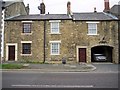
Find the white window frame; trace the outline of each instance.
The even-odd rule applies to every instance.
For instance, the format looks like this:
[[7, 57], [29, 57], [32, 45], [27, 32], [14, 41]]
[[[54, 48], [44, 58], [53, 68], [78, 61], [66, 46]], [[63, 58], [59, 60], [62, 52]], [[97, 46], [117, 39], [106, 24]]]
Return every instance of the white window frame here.
[[24, 31], [23, 33], [24, 25], [22, 25], [22, 31], [21, 35], [32, 35], [32, 25], [33, 21], [21, 21], [22, 24], [32, 24], [30, 26], [31, 32], [28, 33], [28, 32], [25, 33]]
[[[50, 55], [60, 55], [60, 45], [61, 41], [50, 41]], [[57, 42], [58, 46], [58, 53], [53, 53], [53, 52], [52, 49], [53, 51], [52, 44], [56, 44]]]
[[[98, 34], [97, 31], [98, 33], [98, 28], [97, 27], [99, 22], [86, 22], [88, 25], [88, 34], [86, 35], [98, 35]], [[90, 28], [89, 30], [89, 24], [95, 24], [95, 26], [96, 32], [94, 33], [89, 33]]]
[[[58, 20], [53, 20], [49, 21], [50, 23], [50, 34], [60, 34], [60, 22], [62, 21]], [[51, 29], [53, 29], [53, 24], [56, 23], [57, 23], [58, 28], [57, 26], [57, 32], [55, 32]]]
[[[32, 54], [32, 41], [21, 41], [21, 48], [22, 46], [21, 51], [21, 56], [31, 56]], [[22, 48], [23, 48], [22, 45], [24, 43], [31, 43], [31, 54], [23, 54], [22, 51], [23, 53]]]

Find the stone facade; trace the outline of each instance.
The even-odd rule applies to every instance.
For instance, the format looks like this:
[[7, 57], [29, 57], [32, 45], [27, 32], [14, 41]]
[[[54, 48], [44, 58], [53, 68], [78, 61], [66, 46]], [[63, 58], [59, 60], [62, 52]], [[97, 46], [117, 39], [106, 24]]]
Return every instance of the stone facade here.
[[[85, 47], [87, 51], [87, 63], [90, 63], [91, 61], [91, 48], [96, 46], [100, 46], [104, 44], [101, 44], [99, 43], [104, 36], [105, 36], [105, 40], [108, 41], [104, 45], [113, 47], [113, 62], [118, 63], [118, 41], [118, 26], [116, 21], [96, 21], [100, 23], [98, 23], [98, 35], [88, 35], [88, 30], [87, 23], [85, 23], [89, 21], [79, 21], [65, 20], [61, 20], [60, 25], [60, 34], [51, 34], [50, 31], [50, 22], [48, 21], [46, 21], [46, 62], [57, 61], [61, 61], [63, 57], [66, 57], [67, 61], [78, 62], [77, 55], [78, 54], [77, 50], [78, 48], [76, 47]], [[23, 27], [22, 26], [22, 22], [20, 21], [6, 21], [5, 24], [5, 45], [8, 43], [17, 43], [18, 45], [18, 52], [17, 50], [18, 56], [18, 61], [34, 61], [38, 62], [39, 61], [43, 61], [44, 54], [43, 50], [44, 50], [43, 46], [44, 40], [44, 21], [32, 21], [32, 33], [30, 34], [23, 34], [22, 31]], [[22, 50], [21, 43], [21, 41], [32, 41], [32, 45], [31, 47], [32, 51], [32, 55], [28, 56], [25, 56], [21, 54]], [[50, 55], [50, 41], [61, 41], [60, 46], [60, 55], [54, 56]], [[5, 46], [5, 51], [6, 51], [6, 47]], [[4, 55], [6, 55], [6, 52], [5, 53]]]
[[118, 32], [119, 44], [119, 64], [120, 62], [120, 0], [118, 4], [119, 5], [114, 5], [110, 10], [111, 13], [117, 17], [118, 17], [119, 21], [118, 22]]
[[17, 2], [13, 3], [8, 6], [6, 6], [5, 11], [5, 18], [10, 18], [20, 15], [27, 15], [27, 12], [25, 6], [23, 2]]
[[[53, 63], [53, 62], [57, 63], [61, 63], [61, 62], [64, 57], [67, 61], [67, 63], [77, 63], [81, 62], [79, 58], [81, 58], [79, 49], [83, 48], [86, 52], [85, 55], [86, 61], [83, 62], [87, 63], [91, 63], [92, 61], [92, 56], [93, 52], [95, 52], [100, 49], [103, 49], [106, 56], [111, 57], [109, 62], [116, 63], [118, 63], [118, 36], [118, 23], [117, 19], [109, 19], [111, 17], [106, 14], [102, 14], [105, 18], [107, 18], [103, 20], [103, 16], [102, 19], [95, 19], [93, 16], [93, 19], [76, 20], [73, 14], [73, 17], [70, 17], [64, 14], [62, 18], [59, 18], [56, 14], [57, 18], [55, 18], [55, 15], [46, 15], [34, 16], [34, 18], [29, 15], [26, 17], [27, 16], [25, 12], [25, 7], [21, 10], [20, 8], [24, 6], [15, 4], [17, 5], [19, 9], [18, 12], [23, 11], [22, 15], [23, 14], [26, 18], [19, 18], [19, 15], [18, 17], [19, 19], [14, 18], [12, 19], [6, 19], [5, 22], [5, 30], [4, 37], [5, 35], [4, 46], [5, 44], [4, 49], [5, 50], [4, 54], [4, 58], [7, 62], [8, 60], [9, 51], [8, 47], [11, 46], [15, 46], [15, 61], [30, 62], [43, 62], [45, 58], [45, 62]], [[58, 41], [60, 44], [59, 49], [60, 47], [60, 51], [59, 55], [51, 55], [51, 42], [55, 42], [53, 41]], [[29, 55], [23, 55], [22, 52], [22, 42], [30, 42], [31, 44], [31, 54]], [[97, 25], [97, 34], [95, 35], [89, 35], [88, 32], [88, 23], [96, 23]], [[59, 31], [61, 31], [57, 34], [52, 34], [51, 31], [51, 20], [54, 21], [59, 21]], [[23, 21], [27, 22], [31, 22], [31, 33], [23, 33]], [[12, 7], [11, 9], [11, 6], [9, 11], [7, 7], [7, 9], [6, 13], [11, 12]], [[98, 16], [96, 16], [97, 14], [95, 13], [90, 14], [97, 17], [100, 15], [98, 12]], [[66, 19], [64, 17], [65, 15]], [[52, 19], [52, 18], [54, 18], [56, 19]]]

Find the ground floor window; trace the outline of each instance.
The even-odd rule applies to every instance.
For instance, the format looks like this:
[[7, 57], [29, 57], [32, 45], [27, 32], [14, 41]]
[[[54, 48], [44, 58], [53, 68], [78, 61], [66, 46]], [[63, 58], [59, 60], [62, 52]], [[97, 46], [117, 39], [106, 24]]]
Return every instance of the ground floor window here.
[[31, 54], [31, 43], [22, 43], [22, 54]]
[[55, 41], [57, 42], [53, 41], [53, 43], [51, 40], [51, 55], [59, 55], [60, 53], [60, 42], [59, 42]]

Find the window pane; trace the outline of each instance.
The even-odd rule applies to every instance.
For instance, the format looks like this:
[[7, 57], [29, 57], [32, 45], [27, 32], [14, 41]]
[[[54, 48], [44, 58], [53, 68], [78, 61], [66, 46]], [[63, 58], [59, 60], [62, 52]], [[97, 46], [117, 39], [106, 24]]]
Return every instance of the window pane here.
[[88, 26], [88, 34], [97, 34], [97, 29], [96, 25], [98, 24], [94, 23], [89, 23]]
[[52, 43], [51, 46], [52, 44], [51, 49], [51, 54], [59, 54], [59, 43]]
[[23, 26], [23, 33], [31, 33], [31, 24], [27, 23], [24, 23]]
[[22, 48], [23, 51], [22, 54], [31, 54], [31, 43], [23, 43], [22, 46], [23, 50]]
[[59, 33], [59, 23], [57, 22], [52, 22], [51, 25], [51, 33]]

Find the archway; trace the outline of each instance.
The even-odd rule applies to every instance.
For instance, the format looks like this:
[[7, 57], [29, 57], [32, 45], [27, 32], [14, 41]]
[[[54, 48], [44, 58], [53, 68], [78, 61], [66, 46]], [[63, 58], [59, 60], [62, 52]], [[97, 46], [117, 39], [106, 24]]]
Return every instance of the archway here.
[[[112, 62], [112, 53], [113, 47], [109, 46], [94, 46], [96, 47], [92, 47], [91, 50], [91, 62]], [[96, 60], [96, 57], [98, 57], [101, 58], [101, 60]], [[102, 58], [106, 58], [106, 60], [102, 60], [103, 59]], [[98, 55], [99, 56], [97, 56], [97, 55]], [[101, 55], [101, 56], [100, 57], [100, 55]]]

